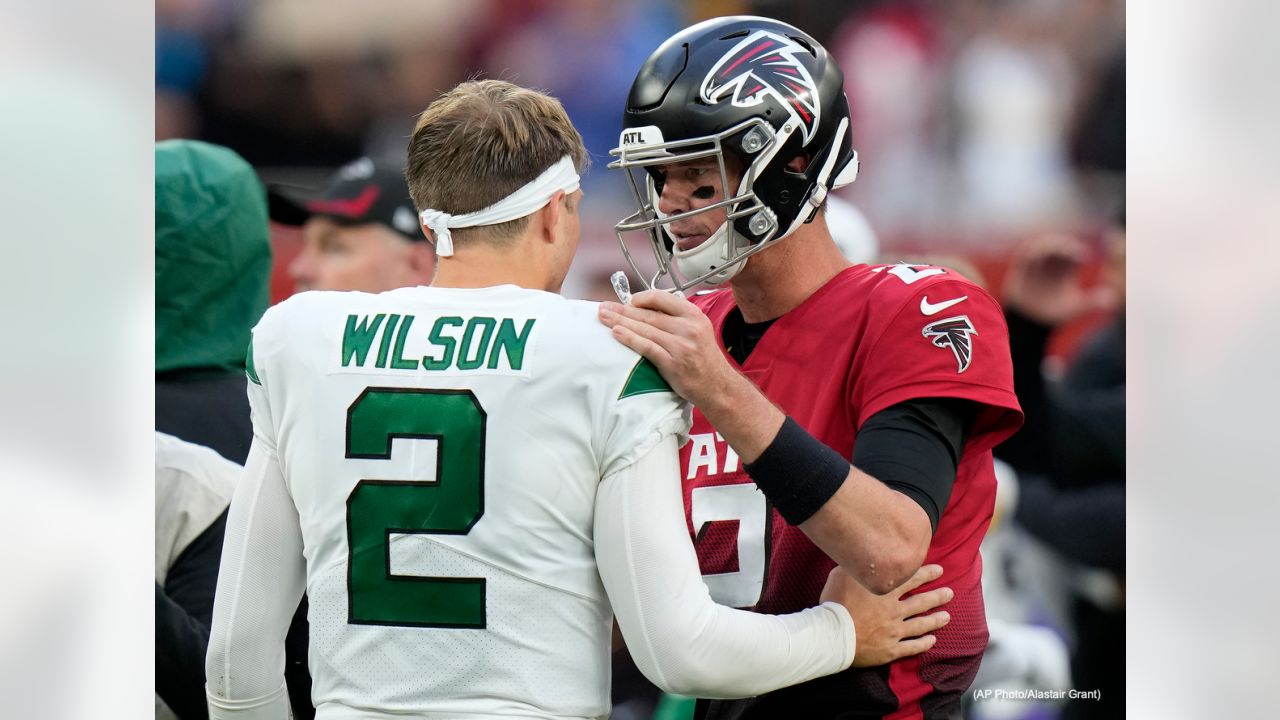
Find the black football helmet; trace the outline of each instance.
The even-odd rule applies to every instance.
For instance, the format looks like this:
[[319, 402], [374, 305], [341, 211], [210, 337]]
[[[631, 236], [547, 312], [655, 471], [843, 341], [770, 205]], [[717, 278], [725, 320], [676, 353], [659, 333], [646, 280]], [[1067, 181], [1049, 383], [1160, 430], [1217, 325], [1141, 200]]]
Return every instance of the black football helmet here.
[[[652, 288], [666, 275], [680, 291], [702, 282], [720, 284], [735, 276], [750, 255], [781, 240], [812, 219], [829, 191], [852, 182], [857, 174], [857, 154], [852, 148], [848, 103], [843, 90], [843, 73], [826, 50], [806, 34], [785, 23], [761, 17], [739, 16], [708, 20], [685, 29], [664, 42], [642, 66], [629, 93], [618, 147], [610, 152], [618, 158], [608, 167], [626, 169], [640, 209], [614, 226], [631, 268]], [[725, 199], [682, 215], [664, 216], [658, 209], [662, 178], [655, 170], [656, 166], [709, 157], [717, 158]], [[693, 249], [676, 248], [665, 226], [679, 218], [727, 207], [727, 220], [709, 239]], [[652, 279], [645, 279], [627, 248], [623, 233], [646, 230], [660, 269]], [[744, 171], [736, 188], [730, 185], [724, 157], [727, 152], [736, 154]], [[798, 155], [807, 155], [810, 161], [802, 173], [784, 167]]]

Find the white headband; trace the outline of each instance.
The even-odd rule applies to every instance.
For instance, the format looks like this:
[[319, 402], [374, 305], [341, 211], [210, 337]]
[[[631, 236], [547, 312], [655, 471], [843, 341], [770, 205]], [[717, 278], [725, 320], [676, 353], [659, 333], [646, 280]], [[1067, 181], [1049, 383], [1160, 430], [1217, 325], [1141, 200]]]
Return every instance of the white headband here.
[[556, 192], [563, 191], [567, 194], [579, 189], [580, 179], [572, 159], [566, 154], [556, 163], [550, 166], [536, 178], [501, 200], [483, 209], [469, 213], [453, 215], [434, 209], [427, 209], [420, 212], [420, 219], [436, 234], [435, 251], [438, 256], [447, 257], [453, 254], [450, 228], [476, 227], [497, 224], [524, 217], [544, 207]]

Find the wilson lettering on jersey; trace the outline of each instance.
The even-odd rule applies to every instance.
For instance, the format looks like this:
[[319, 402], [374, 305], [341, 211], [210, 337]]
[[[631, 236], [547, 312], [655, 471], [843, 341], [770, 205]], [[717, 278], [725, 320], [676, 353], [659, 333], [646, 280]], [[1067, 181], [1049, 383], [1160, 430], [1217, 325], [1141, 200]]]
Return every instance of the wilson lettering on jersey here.
[[417, 318], [414, 314], [379, 313], [372, 315], [347, 314], [342, 333], [341, 368], [438, 372], [449, 371], [501, 370], [523, 373], [524, 360], [536, 319], [522, 318], [453, 315], [434, 318], [429, 326], [419, 321], [417, 330], [412, 329]]

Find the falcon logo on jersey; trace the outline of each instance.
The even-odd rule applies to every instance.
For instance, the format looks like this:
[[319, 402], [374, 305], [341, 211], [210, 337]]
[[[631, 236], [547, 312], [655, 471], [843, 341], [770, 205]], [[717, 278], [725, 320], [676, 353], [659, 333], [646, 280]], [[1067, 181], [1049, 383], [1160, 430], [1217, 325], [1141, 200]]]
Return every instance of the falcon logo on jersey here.
[[715, 64], [702, 82], [701, 97], [704, 102], [715, 105], [731, 92], [733, 106], [752, 107], [763, 103], [766, 95], [773, 95], [782, 105], [803, 130], [804, 145], [809, 144], [821, 120], [816, 85], [807, 69], [795, 56], [810, 52], [789, 38], [765, 31], [756, 31], [741, 41]]
[[937, 321], [925, 326], [922, 331], [923, 336], [931, 339], [934, 345], [941, 348], [951, 348], [958, 362], [958, 373], [962, 373], [969, 368], [972, 357], [972, 345], [971, 336], [978, 334], [967, 316], [962, 315]]

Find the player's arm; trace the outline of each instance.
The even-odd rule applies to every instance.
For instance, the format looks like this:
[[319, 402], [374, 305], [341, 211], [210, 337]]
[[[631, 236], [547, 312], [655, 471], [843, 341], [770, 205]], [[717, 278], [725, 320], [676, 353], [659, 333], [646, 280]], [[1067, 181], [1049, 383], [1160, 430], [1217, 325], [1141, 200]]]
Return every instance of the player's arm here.
[[[788, 419], [763, 452], [744, 467], [789, 522], [797, 526], [820, 547], [848, 569], [858, 568], [857, 578], [878, 593], [899, 582], [896, 574], [910, 572], [922, 562], [955, 484], [960, 457], [973, 416], [971, 402], [954, 398], [914, 398], [886, 408], [871, 416], [857, 431], [851, 467], [846, 459], [811, 436], [793, 420]], [[895, 555], [885, 544], [886, 536], [913, 543], [909, 553]], [[899, 558], [883, 572], [874, 563], [883, 557]], [[885, 500], [887, 509], [880, 514], [874, 504]]]
[[[948, 599], [948, 589], [924, 593], [903, 602], [877, 604], [853, 584], [832, 580], [823, 595], [824, 604], [798, 613], [777, 616], [737, 610], [715, 604], [701, 578], [696, 556], [685, 524], [675, 439], [669, 436], [634, 462], [603, 479], [597, 497], [594, 533], [599, 570], [633, 660], [650, 680], [667, 692], [709, 698], [732, 698], [756, 695], [845, 669], [855, 658], [855, 632], [848, 607], [857, 610], [878, 633], [861, 655], [869, 665], [924, 651], [932, 644], [932, 638], [918, 638], [946, 623], [945, 612], [906, 620]], [[940, 568], [932, 568], [915, 585], [937, 578]]]
[[[856, 467], [793, 423], [762, 393], [724, 359], [708, 319], [693, 305], [666, 292], [647, 291], [633, 296], [631, 306], [601, 303], [601, 321], [613, 328], [615, 338], [653, 362], [680, 395], [692, 401], [743, 460], [753, 478], [777, 508], [795, 508], [783, 514], [813, 542], [872, 591], [885, 594], [906, 581], [921, 566], [933, 534], [929, 515], [916, 501]], [[769, 449], [785, 451], [765, 457], [766, 467], [783, 466], [787, 480], [780, 482], [761, 482], [768, 471], [755, 466]]]
[[846, 609], [833, 602], [788, 616], [760, 615], [716, 605], [702, 581], [684, 519], [675, 439], [669, 436], [635, 462], [603, 479], [598, 492], [594, 526], [597, 564], [631, 655], [646, 676], [665, 691], [690, 696], [721, 698], [752, 696], [844, 669], [853, 661], [855, 646], [853, 623]]
[[284, 639], [305, 587], [305, 567], [299, 518], [289, 495], [276, 456], [261, 439], [255, 438], [241, 479], [230, 506], [206, 660], [207, 695], [210, 720], [282, 720], [291, 716], [284, 678]]

